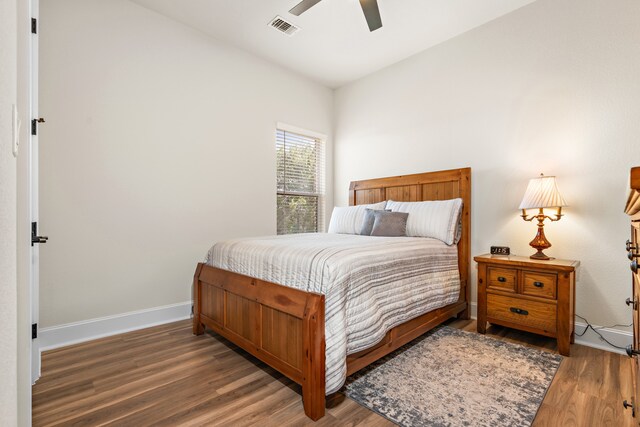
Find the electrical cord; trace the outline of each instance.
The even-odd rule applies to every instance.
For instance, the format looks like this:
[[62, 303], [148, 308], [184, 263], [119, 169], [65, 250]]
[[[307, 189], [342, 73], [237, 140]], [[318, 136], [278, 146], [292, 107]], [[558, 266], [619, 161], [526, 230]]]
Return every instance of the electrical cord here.
[[578, 334], [578, 333], [574, 334], [577, 336], [582, 336], [590, 329], [599, 336], [601, 340], [602, 340], [611, 346], [618, 349], [625, 349], [625, 347], [619, 346], [612, 343], [605, 338], [599, 331], [599, 330], [607, 328], [618, 327], [629, 327], [633, 325], [633, 323], [626, 325], [621, 324], [617, 324], [609, 326], [605, 326], [596, 328], [592, 325], [590, 323], [587, 319], [577, 314], [574, 315], [586, 322], [587, 326], [582, 333]]

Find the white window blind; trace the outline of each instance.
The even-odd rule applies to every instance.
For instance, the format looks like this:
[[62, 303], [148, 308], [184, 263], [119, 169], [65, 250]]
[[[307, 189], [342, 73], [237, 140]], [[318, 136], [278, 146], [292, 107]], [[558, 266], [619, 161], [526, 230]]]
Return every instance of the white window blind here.
[[324, 144], [321, 139], [279, 129], [276, 132], [277, 172], [277, 234], [284, 234], [314, 232], [323, 230], [324, 224], [324, 198], [325, 194], [324, 177], [325, 164], [324, 157]]

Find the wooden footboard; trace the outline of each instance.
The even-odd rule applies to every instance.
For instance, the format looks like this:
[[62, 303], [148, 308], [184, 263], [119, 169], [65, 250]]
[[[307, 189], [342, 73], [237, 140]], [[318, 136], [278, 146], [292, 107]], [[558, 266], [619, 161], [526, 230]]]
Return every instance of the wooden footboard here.
[[[199, 263], [194, 276], [194, 301], [193, 334], [203, 335], [205, 326], [236, 344], [302, 386], [303, 404], [306, 415], [315, 421], [321, 418], [325, 410], [325, 299], [323, 295], [306, 292], [213, 267]], [[468, 302], [462, 297], [465, 293], [463, 285], [460, 301], [430, 312], [406, 322], [388, 331], [383, 340], [373, 347], [347, 357], [347, 375], [350, 375], [402, 346], [448, 319], [468, 311]]]
[[302, 386], [303, 402], [305, 414], [315, 421], [325, 414], [325, 297], [223, 270], [199, 263], [194, 276], [194, 303], [193, 332], [197, 335], [203, 334], [205, 325], [277, 370]]

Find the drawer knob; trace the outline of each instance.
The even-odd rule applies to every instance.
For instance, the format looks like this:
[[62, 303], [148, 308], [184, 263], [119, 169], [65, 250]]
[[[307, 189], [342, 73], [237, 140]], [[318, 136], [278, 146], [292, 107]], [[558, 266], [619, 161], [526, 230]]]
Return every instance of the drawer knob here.
[[636, 308], [637, 310], [637, 305], [636, 301], [630, 298], [628, 298], [625, 300], [625, 304], [628, 306], [632, 305], [635, 311]]
[[630, 269], [631, 267], [632, 272], [637, 273], [638, 269], [638, 262], [637, 260], [633, 260], [630, 264]]
[[504, 277], [500, 276], [496, 279], [500, 282], [505, 282], [508, 280]]
[[529, 314], [527, 310], [519, 309], [521, 308], [511, 307], [510, 310], [511, 312], [522, 315], [527, 315]]
[[544, 284], [544, 283], [539, 281], [535, 281], [534, 280], [533, 285], [538, 288], [543, 288]]
[[637, 246], [632, 245], [632, 242], [629, 240], [627, 240], [626, 243], [626, 250], [629, 251], [634, 250], [632, 249], [637, 249]]
[[640, 257], [640, 254], [636, 253], [635, 254], [633, 250], [630, 250], [627, 255], [629, 260], [634, 260], [632, 259]]
[[625, 347], [626, 354], [630, 357], [634, 357], [632, 356], [640, 354], [640, 351], [638, 350], [633, 349], [632, 345], [630, 344]]

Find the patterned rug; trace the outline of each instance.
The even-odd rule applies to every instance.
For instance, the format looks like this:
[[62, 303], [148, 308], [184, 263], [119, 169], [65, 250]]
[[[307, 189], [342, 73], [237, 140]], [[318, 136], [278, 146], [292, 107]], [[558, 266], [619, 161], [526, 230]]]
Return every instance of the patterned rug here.
[[562, 359], [560, 355], [502, 341], [479, 334], [466, 332], [445, 326], [436, 329], [350, 377], [345, 388], [345, 394], [359, 403], [401, 426], [530, 426]]

